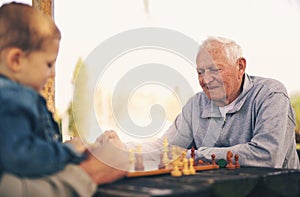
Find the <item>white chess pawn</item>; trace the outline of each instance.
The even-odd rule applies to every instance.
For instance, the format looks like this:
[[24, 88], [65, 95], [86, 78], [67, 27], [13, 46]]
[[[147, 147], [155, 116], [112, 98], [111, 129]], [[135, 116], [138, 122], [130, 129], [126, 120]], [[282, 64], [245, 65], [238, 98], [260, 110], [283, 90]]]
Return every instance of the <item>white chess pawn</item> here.
[[171, 171], [171, 175], [174, 176], [182, 176], [182, 172], [179, 170], [178, 163], [176, 160], [173, 164], [173, 170]]
[[189, 165], [188, 162], [187, 158], [184, 158], [183, 161], [183, 168], [182, 173], [185, 175], [190, 175], [190, 171], [188, 165]]
[[196, 174], [196, 170], [194, 168], [194, 159], [192, 158], [189, 159], [189, 163], [190, 169], [189, 167], [190, 174]]

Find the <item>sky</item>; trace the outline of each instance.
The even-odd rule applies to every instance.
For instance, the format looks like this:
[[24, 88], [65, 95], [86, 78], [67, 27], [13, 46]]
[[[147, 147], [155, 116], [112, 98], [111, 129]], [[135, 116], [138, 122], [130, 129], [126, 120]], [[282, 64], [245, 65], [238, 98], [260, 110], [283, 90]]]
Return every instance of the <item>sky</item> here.
[[[248, 74], [274, 78], [281, 81], [286, 87], [290, 95], [300, 91], [299, 69], [300, 65], [300, 0], [203, 0], [97, 0], [74, 1], [60, 0], [54, 0], [54, 19], [62, 33], [61, 47], [56, 64], [56, 105], [59, 112], [64, 114], [72, 98], [73, 87], [71, 83], [75, 65], [80, 57], [84, 60], [97, 46], [116, 34], [132, 29], [146, 27], [162, 27], [181, 32], [199, 43], [208, 36], [221, 36], [233, 39], [242, 46], [247, 63], [246, 71]], [[111, 84], [110, 79], [115, 80], [123, 75], [116, 71], [106, 76], [107, 84]], [[191, 83], [196, 90], [200, 90], [197, 83], [197, 79], [191, 79]], [[185, 75], [190, 79], [189, 71]], [[8, 0], [0, 0], [0, 4]], [[22, 2], [32, 2], [27, 0], [22, 0]]]

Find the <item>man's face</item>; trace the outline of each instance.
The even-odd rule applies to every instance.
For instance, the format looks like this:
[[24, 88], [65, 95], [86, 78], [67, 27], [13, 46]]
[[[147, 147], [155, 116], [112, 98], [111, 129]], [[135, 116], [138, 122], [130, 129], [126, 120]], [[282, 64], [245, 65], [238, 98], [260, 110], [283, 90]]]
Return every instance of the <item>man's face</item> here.
[[59, 40], [57, 39], [53, 39], [55, 40], [50, 40], [44, 44], [44, 46], [42, 50], [30, 52], [30, 54], [26, 55], [23, 56], [21, 62], [22, 60], [22, 69], [19, 75], [18, 79], [21, 84], [31, 87], [37, 91], [40, 91], [44, 87], [47, 82], [49, 78], [54, 77], [55, 73], [55, 63], [59, 48]]
[[238, 61], [233, 64], [229, 63], [223, 50], [219, 44], [209, 50], [201, 49], [201, 50], [197, 57], [197, 65], [198, 79], [201, 86], [203, 90], [209, 99], [213, 101], [219, 106], [224, 106], [230, 104], [239, 95], [241, 90], [242, 78], [244, 74], [245, 64], [242, 68]]

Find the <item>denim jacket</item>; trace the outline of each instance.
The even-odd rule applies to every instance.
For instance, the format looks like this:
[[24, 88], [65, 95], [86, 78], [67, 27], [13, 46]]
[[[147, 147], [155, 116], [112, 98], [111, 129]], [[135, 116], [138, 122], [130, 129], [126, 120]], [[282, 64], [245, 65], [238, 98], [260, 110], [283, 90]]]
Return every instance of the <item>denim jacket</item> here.
[[71, 145], [62, 143], [62, 137], [57, 124], [53, 119], [52, 114], [47, 108], [45, 99], [34, 90], [14, 82], [1, 75], [0, 76], [0, 136], [0, 167], [3, 171], [23, 176], [42, 176], [42, 175], [54, 173], [62, 169], [69, 163], [79, 163], [85, 158], [85, 154], [80, 154], [75, 151]]

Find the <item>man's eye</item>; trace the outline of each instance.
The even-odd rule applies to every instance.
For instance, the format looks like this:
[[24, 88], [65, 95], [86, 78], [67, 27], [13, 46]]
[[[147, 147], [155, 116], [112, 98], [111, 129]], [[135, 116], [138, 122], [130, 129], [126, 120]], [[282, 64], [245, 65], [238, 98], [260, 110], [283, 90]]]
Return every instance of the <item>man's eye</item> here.
[[205, 72], [201, 70], [197, 70], [198, 75], [203, 75], [204, 73]]
[[215, 69], [211, 69], [210, 71], [214, 73], [217, 73], [221, 71], [222, 70], [217, 68]]

